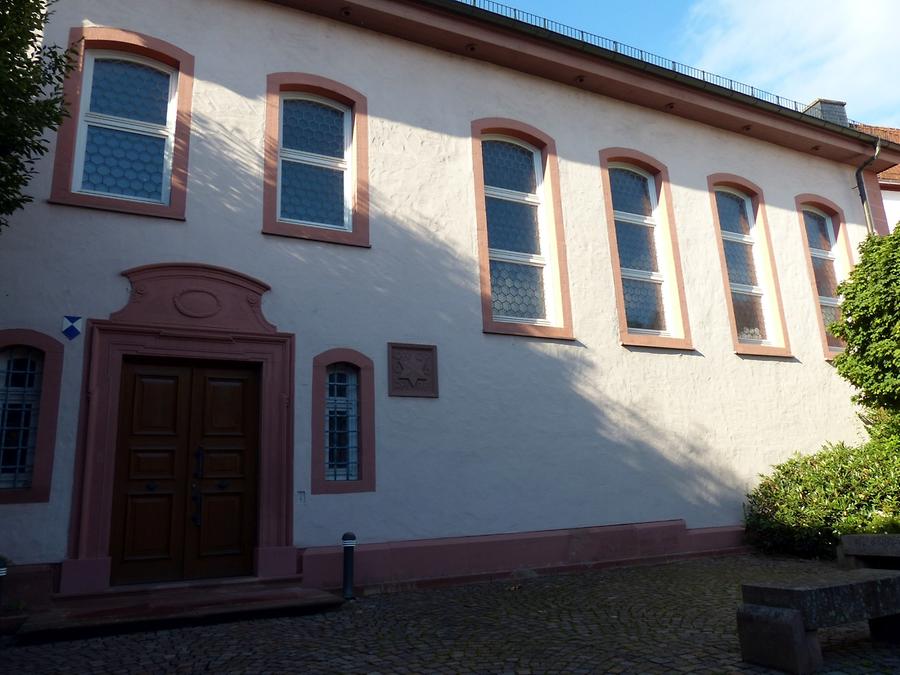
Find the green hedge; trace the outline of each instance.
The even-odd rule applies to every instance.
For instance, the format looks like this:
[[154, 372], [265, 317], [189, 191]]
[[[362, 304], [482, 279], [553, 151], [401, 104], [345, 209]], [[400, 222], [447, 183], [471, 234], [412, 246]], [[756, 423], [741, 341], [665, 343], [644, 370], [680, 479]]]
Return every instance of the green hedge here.
[[751, 543], [765, 551], [798, 555], [805, 557], [833, 557], [841, 535], [855, 533], [900, 532], [900, 425], [892, 421], [871, 429], [872, 440], [860, 446], [831, 445], [814, 454], [805, 456], [797, 455], [774, 468], [749, 495], [745, 511], [746, 532]]

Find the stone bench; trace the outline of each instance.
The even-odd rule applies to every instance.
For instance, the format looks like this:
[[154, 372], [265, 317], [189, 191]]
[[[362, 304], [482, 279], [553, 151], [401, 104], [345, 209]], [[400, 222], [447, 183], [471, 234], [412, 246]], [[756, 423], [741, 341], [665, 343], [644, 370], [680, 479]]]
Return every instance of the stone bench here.
[[900, 569], [900, 535], [894, 534], [868, 534], [864, 535], [843, 535], [837, 550], [838, 565], [846, 569], [855, 569], [869, 567]]
[[792, 673], [803, 674], [814, 672], [823, 662], [817, 634], [817, 629], [868, 620], [872, 639], [900, 642], [900, 571], [861, 569], [811, 581], [742, 585], [743, 604], [736, 613], [742, 660]]

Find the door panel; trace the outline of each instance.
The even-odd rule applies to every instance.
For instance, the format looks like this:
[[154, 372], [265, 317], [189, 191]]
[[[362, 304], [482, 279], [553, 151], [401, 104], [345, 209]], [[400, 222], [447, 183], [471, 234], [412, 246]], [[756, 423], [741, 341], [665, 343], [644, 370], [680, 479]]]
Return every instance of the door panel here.
[[112, 583], [177, 580], [182, 577], [184, 546], [183, 516], [186, 497], [186, 463], [190, 426], [191, 368], [125, 363], [123, 367], [111, 538]]
[[257, 501], [256, 486], [259, 428], [259, 386], [257, 372], [250, 368], [191, 365], [177, 366], [126, 362], [123, 366], [111, 547], [113, 583], [149, 582], [252, 574], [252, 553], [256, 535]]
[[198, 413], [192, 417], [192, 447], [197, 448], [191, 456], [192, 490], [199, 495], [191, 521], [201, 523], [187, 533], [185, 541], [185, 578], [196, 578], [248, 574], [252, 573], [252, 550], [255, 538], [256, 504], [256, 464], [258, 440], [259, 404], [258, 379], [254, 371], [214, 368], [195, 369], [192, 400]]
[[138, 495], [129, 495], [126, 510], [126, 540], [123, 552], [123, 562], [133, 561], [168, 560], [171, 556], [172, 544], [173, 494]]
[[236, 494], [208, 493], [204, 501], [203, 510], [203, 519], [200, 540], [200, 549], [204, 555], [230, 555], [239, 554], [241, 550], [243, 514], [243, 502], [242, 495]]
[[154, 375], [141, 371], [134, 381], [134, 396], [133, 413], [131, 419], [131, 434], [145, 436], [156, 435], [171, 436], [179, 433], [179, 405], [186, 402], [179, 399], [178, 390], [181, 374], [174, 373], [170, 376]]

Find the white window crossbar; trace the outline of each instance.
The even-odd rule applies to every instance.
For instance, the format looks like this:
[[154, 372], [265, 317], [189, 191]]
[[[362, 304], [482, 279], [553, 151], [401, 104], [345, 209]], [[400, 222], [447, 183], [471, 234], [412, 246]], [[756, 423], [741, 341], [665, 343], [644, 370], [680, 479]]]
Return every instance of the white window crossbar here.
[[540, 198], [535, 194], [516, 191], [485, 185], [485, 196], [503, 199], [509, 201], [531, 204], [532, 205], [540, 205]]
[[293, 161], [343, 171], [347, 169], [349, 165], [345, 158], [336, 158], [297, 150], [281, 148], [281, 159], [288, 161]]
[[827, 251], [820, 249], [810, 248], [810, 253], [811, 257], [813, 257], [827, 260], [836, 261], [836, 257], [831, 251]]
[[546, 265], [548, 260], [543, 256], [537, 255], [491, 248], [489, 251], [489, 258], [492, 260], [542, 267]]
[[656, 222], [654, 218], [637, 214], [619, 211], [614, 211], [614, 219], [618, 221], [622, 221], [634, 224], [643, 225], [651, 228], [656, 226]]
[[763, 289], [758, 286], [754, 286], [731, 282], [730, 287], [733, 292], [762, 297], [764, 293]]
[[661, 284], [665, 281], [664, 276], [659, 272], [654, 272], [623, 267], [621, 270], [622, 277], [637, 280], [651, 282]]
[[721, 230], [721, 237], [725, 240], [753, 245], [755, 244], [755, 239], [751, 236], [724, 230]]

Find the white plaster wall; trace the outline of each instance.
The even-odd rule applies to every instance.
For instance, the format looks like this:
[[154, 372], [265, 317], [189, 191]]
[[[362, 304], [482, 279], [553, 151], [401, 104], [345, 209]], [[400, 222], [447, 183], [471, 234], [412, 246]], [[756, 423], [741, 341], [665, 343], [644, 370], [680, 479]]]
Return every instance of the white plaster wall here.
[[887, 221], [892, 232], [900, 221], [900, 192], [895, 191], [881, 190]]
[[[510, 71], [250, 0], [146, 0], [128, 3], [70, 0], [57, 5], [47, 39], [62, 43], [70, 26], [87, 23], [137, 30], [185, 48], [196, 56], [187, 221], [177, 222], [47, 204], [52, 152], [30, 188], [37, 199], [0, 238], [0, 315], [4, 327], [34, 328], [56, 336], [63, 313], [103, 319], [126, 303], [128, 285], [118, 272], [137, 265], [167, 261], [200, 261], [232, 268], [270, 283], [263, 310], [281, 331], [296, 333], [295, 464], [295, 541], [298, 546], [329, 544], [351, 529], [365, 542], [545, 529], [678, 518], [695, 527], [740, 523], [742, 497], [759, 473], [792, 453], [813, 451], [825, 441], [857, 441], [861, 433], [846, 385], [824, 359], [794, 202], [796, 193], [819, 193], [840, 205], [848, 217], [854, 248], [865, 232], [851, 168]], [[469, 122], [487, 116], [512, 117], [542, 129], [557, 141], [576, 343], [482, 334]], [[277, 71], [306, 71], [345, 83], [369, 97], [372, 212], [370, 250], [267, 236], [260, 234], [265, 74]], [[598, 149], [611, 146], [634, 147], [668, 164], [695, 352], [628, 350], [618, 345], [610, 254], [599, 180]], [[763, 188], [794, 359], [740, 358], [733, 353], [705, 177], [717, 171], [742, 175]], [[354, 348], [374, 358], [376, 369], [377, 492], [364, 495], [309, 495], [310, 381], [313, 355], [337, 346]], [[65, 556], [84, 339], [68, 342], [50, 504], [0, 506], [0, 548], [19, 562], [57, 561]], [[387, 398], [386, 342], [436, 343], [440, 353], [440, 399]]]

